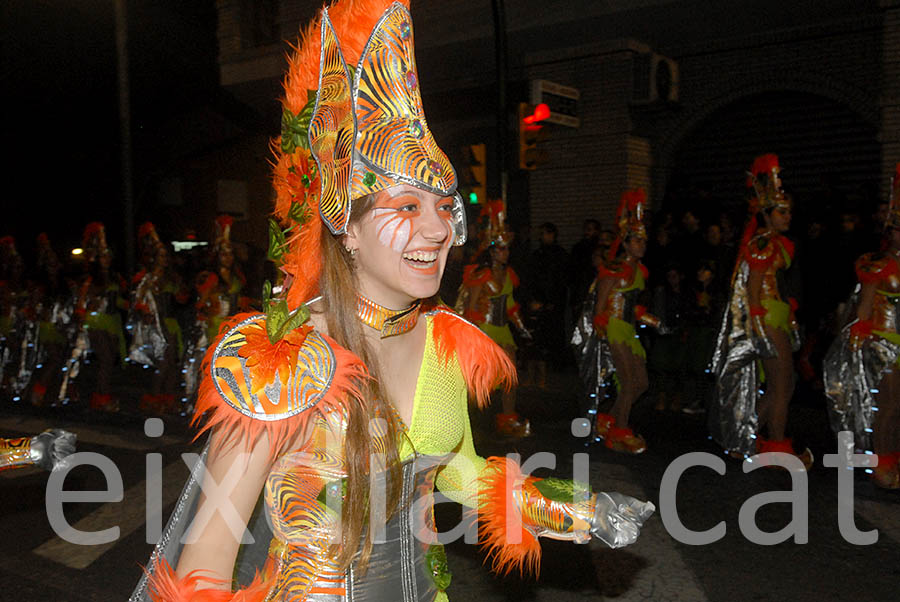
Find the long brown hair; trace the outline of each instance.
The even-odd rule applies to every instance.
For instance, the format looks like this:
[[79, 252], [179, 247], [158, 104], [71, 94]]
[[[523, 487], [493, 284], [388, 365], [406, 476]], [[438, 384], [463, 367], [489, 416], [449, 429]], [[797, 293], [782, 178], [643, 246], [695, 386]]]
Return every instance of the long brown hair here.
[[[354, 560], [361, 541], [364, 542], [357, 563], [357, 570], [365, 571], [372, 548], [371, 528], [366, 532], [369, 513], [369, 475], [381, 467], [370, 466], [369, 460], [375, 452], [369, 426], [372, 420], [383, 419], [387, 425], [383, 449], [377, 449], [378, 453], [383, 453], [387, 472], [386, 505], [388, 519], [399, 507], [401, 475], [398, 440], [400, 429], [390, 403], [380, 385], [380, 366], [377, 356], [366, 338], [363, 325], [357, 317], [357, 296], [358, 286], [352, 258], [344, 249], [339, 238], [332, 235], [320, 220], [322, 229], [321, 246], [323, 267], [319, 282], [319, 287], [329, 335], [339, 344], [357, 355], [369, 369], [370, 379], [360, 385], [366, 404], [350, 404], [343, 447], [347, 473], [347, 487], [341, 513], [341, 542], [332, 547], [331, 553], [343, 570]], [[356, 223], [372, 208], [374, 194], [354, 201], [349, 223]]]

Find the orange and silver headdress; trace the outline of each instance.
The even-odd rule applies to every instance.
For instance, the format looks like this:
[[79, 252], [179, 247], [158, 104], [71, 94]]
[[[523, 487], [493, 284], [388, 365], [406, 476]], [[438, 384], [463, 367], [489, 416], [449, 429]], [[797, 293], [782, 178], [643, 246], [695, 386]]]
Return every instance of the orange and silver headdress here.
[[319, 228], [302, 227], [316, 213], [335, 235], [345, 234], [353, 200], [403, 183], [443, 196], [454, 197], [454, 244], [464, 244], [466, 234], [464, 205], [457, 192], [457, 176], [445, 153], [438, 147], [425, 120], [415, 59], [412, 23], [407, 0], [342, 0], [327, 8], [304, 31], [285, 78], [281, 138], [274, 142], [276, 206], [275, 214], [284, 230], [277, 232], [270, 226], [270, 257], [278, 262], [291, 281], [287, 304], [294, 307], [314, 294], [320, 271]]
[[647, 237], [646, 229], [644, 223], [644, 213], [646, 205], [646, 193], [644, 189], [640, 188], [626, 191], [621, 196], [616, 216], [618, 236], [623, 241], [631, 236]]
[[747, 186], [753, 189], [758, 210], [779, 209], [786, 210], [791, 208], [790, 200], [785, 197], [780, 176], [779, 158], [774, 154], [766, 154], [756, 158], [749, 172], [747, 172], [748, 177]]
[[608, 256], [610, 260], [614, 259], [622, 242], [632, 236], [637, 236], [647, 239], [647, 234], [644, 219], [644, 214], [646, 206], [646, 191], [642, 188], [624, 191], [620, 199], [616, 214], [616, 237], [609, 249]]
[[513, 237], [513, 233], [508, 230], [506, 221], [507, 213], [505, 202], [501, 199], [495, 199], [487, 202], [483, 207], [480, 213], [480, 248], [483, 250], [491, 246], [508, 246], [512, 243]]
[[217, 217], [215, 221], [215, 237], [213, 245], [213, 249], [217, 252], [226, 248], [231, 249], [232, 244], [230, 236], [231, 232], [231, 227], [233, 223], [233, 217], [226, 214], [224, 214]]
[[82, 242], [83, 254], [86, 261], [91, 262], [95, 260], [102, 255], [109, 253], [105, 232], [105, 228], [103, 222], [92, 222], [87, 225], [83, 233]]

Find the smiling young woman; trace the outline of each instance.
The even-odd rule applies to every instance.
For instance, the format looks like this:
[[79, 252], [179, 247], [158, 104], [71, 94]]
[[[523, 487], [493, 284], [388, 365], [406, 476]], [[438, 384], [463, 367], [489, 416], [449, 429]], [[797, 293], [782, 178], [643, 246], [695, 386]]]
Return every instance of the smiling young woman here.
[[[411, 19], [406, 2], [358, 0], [334, 4], [306, 31], [286, 77], [282, 138], [276, 143], [276, 222], [270, 252], [286, 275], [277, 298], [265, 289], [265, 314], [235, 316], [212, 345], [206, 359], [195, 418], [211, 435], [199, 469], [194, 471], [132, 600], [328, 601], [351, 600], [396, 601], [445, 600], [450, 578], [443, 551], [434, 538], [432, 489], [478, 510], [483, 540], [498, 570], [538, 566], [538, 535], [583, 541], [596, 537], [615, 548], [632, 542], [654, 506], [614, 493], [591, 493], [586, 485], [525, 475], [507, 458], [481, 458], [475, 453], [468, 416], [469, 395], [483, 405], [494, 387], [515, 382], [514, 368], [505, 353], [478, 329], [434, 300], [450, 245], [465, 242], [465, 219], [454, 170], [427, 128], [417, 84]], [[252, 530], [255, 543], [242, 547], [243, 528]]]

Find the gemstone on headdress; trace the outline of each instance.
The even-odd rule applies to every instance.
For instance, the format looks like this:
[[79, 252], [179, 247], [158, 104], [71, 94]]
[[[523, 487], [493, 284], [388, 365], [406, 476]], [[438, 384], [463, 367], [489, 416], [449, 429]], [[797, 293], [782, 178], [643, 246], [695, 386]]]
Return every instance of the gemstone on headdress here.
[[416, 74], [414, 70], [408, 70], [406, 76], [406, 84], [408, 88], [412, 89], [416, 88], [417, 84], [417, 78]]
[[367, 171], [363, 178], [363, 182], [365, 186], [370, 187], [374, 185], [376, 181], [376, 177], [374, 173], [370, 171]]
[[411, 33], [411, 27], [409, 21], [404, 20], [399, 27], [401, 39], [406, 40], [410, 37]]
[[415, 119], [410, 122], [409, 127], [409, 131], [412, 136], [417, 139], [421, 139], [424, 134], [424, 128], [420, 120]]
[[443, 169], [440, 163], [435, 160], [430, 160], [428, 163], [428, 167], [431, 172], [437, 177], [441, 177], [443, 173]]

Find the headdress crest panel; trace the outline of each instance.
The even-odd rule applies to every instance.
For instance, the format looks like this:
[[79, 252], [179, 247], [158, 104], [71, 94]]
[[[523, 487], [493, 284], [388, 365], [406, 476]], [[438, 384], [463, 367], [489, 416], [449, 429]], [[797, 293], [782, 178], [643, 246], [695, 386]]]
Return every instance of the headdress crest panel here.
[[321, 29], [321, 49], [319, 86], [316, 104], [309, 126], [310, 149], [318, 165], [320, 176], [320, 195], [319, 208], [322, 219], [334, 234], [344, 234], [351, 209], [350, 178], [356, 129], [352, 100], [350, 75], [342, 54], [339, 43], [326, 9], [323, 13]]
[[748, 186], [753, 188], [758, 204], [758, 209], [763, 210], [776, 208], [781, 209], [790, 209], [791, 203], [784, 193], [780, 176], [780, 166], [778, 156], [770, 153], [757, 157], [754, 161], [748, 174]]
[[355, 76], [354, 97], [357, 124], [356, 155], [351, 184], [351, 198], [356, 198], [391, 187], [400, 181], [443, 196], [450, 196], [455, 192], [457, 184], [456, 174], [447, 156], [437, 145], [427, 125], [422, 104], [414, 52], [414, 41], [411, 16], [405, 6], [395, 3], [384, 14], [374, 29], [361, 56]]
[[636, 236], [647, 237], [646, 228], [644, 222], [644, 213], [646, 205], [646, 192], [641, 188], [637, 189], [627, 190], [622, 194], [617, 211], [617, 219], [618, 237], [623, 241], [630, 236]]

